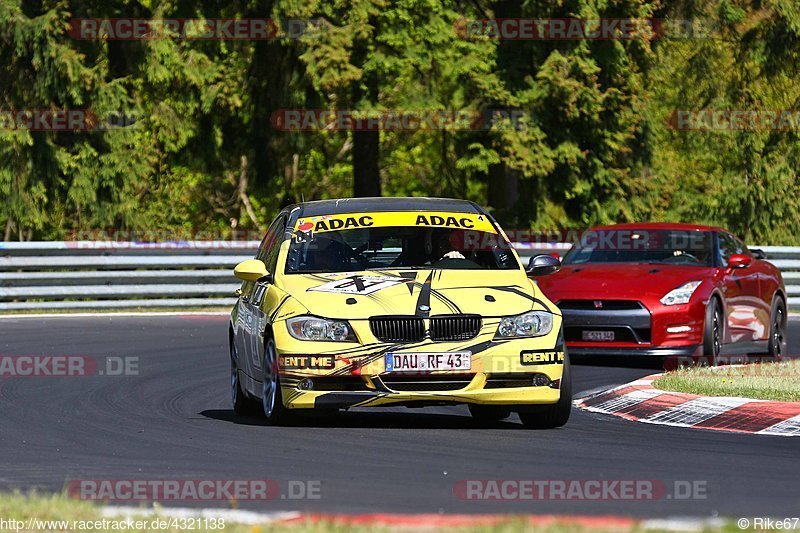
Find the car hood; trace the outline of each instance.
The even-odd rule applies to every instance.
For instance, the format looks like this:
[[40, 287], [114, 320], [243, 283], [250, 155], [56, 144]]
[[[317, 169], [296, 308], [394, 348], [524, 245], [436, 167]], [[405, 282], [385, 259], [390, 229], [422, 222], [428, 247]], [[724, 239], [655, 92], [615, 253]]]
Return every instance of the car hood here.
[[690, 281], [702, 280], [713, 275], [715, 269], [708, 267], [703, 267], [654, 264], [593, 264], [565, 265], [555, 274], [540, 279], [539, 287], [548, 298], [555, 302], [565, 299], [641, 299], [645, 297], [653, 297], [660, 298], [670, 291]]
[[428, 307], [430, 315], [466, 313], [486, 316], [504, 316], [522, 313], [533, 309], [536, 295], [534, 286], [521, 270], [490, 271], [482, 270], [389, 270], [323, 274], [288, 274], [281, 277], [282, 288], [313, 314], [330, 318], [351, 319], [364, 319], [378, 315], [414, 315], [422, 312]]

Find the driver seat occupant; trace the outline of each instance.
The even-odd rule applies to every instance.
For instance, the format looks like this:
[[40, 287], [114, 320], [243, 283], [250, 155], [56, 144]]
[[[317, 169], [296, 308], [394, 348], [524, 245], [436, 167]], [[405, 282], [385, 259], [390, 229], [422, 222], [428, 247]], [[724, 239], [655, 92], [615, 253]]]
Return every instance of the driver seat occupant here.
[[431, 246], [430, 263], [434, 264], [440, 261], [450, 259], [466, 259], [459, 249], [462, 247], [458, 245], [458, 232], [446, 230], [435, 230], [429, 237], [431, 241]]
[[318, 270], [324, 272], [340, 272], [351, 268], [349, 248], [346, 244], [326, 237], [318, 237], [310, 243], [306, 252], [306, 268], [313, 270]]

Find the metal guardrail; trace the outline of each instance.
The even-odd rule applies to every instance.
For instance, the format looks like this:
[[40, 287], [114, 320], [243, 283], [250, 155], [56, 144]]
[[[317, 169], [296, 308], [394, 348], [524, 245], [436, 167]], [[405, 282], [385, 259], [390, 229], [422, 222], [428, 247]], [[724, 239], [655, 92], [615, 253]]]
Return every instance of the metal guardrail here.
[[237, 263], [255, 256], [259, 241], [196, 241], [157, 243], [75, 241], [71, 242], [0, 242], [0, 311], [135, 308], [174, 308], [231, 306], [236, 300], [233, 293], [241, 284], [233, 277], [232, 270]]
[[[158, 243], [76, 241], [72, 242], [0, 242], [0, 311], [34, 310], [38, 311], [79, 309], [215, 307], [232, 305], [236, 300], [233, 294], [240, 285], [232, 275], [232, 269], [238, 262], [254, 257], [259, 241], [197, 241]], [[800, 247], [762, 246], [769, 260], [782, 270], [791, 309], [800, 310]], [[570, 244], [559, 243], [542, 244], [516, 243], [515, 247], [523, 258], [554, 251], [564, 255]]]

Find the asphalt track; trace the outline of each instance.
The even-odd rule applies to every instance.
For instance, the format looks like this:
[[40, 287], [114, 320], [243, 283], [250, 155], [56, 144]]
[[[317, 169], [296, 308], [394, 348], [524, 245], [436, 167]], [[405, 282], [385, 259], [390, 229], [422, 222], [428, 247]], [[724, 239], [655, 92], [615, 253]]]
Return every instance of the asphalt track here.
[[[515, 418], [493, 426], [476, 426], [464, 407], [415, 409], [400, 408], [345, 413], [330, 421], [310, 420], [305, 427], [265, 427], [258, 418], [239, 418], [230, 410], [226, 317], [101, 317], [0, 319], [0, 355], [70, 355], [138, 357], [138, 376], [0, 378], [0, 488], [61, 490], [69, 479], [270, 479], [319, 481], [321, 498], [241, 502], [241, 507], [268, 511], [437, 513], [540, 513], [645, 516], [796, 516], [800, 506], [800, 438], [742, 435], [649, 425], [575, 411], [567, 427], [549, 431], [525, 431]], [[453, 487], [459, 480], [655, 480], [671, 488], [675, 480], [701, 483], [706, 489], [705, 498], [663, 498], [641, 501], [473, 501], [456, 498]], [[574, 392], [627, 382], [654, 370], [628, 361], [618, 361], [600, 366], [574, 365]], [[792, 353], [800, 353], [800, 322], [791, 322]], [[226, 501], [204, 506], [227, 506]]]

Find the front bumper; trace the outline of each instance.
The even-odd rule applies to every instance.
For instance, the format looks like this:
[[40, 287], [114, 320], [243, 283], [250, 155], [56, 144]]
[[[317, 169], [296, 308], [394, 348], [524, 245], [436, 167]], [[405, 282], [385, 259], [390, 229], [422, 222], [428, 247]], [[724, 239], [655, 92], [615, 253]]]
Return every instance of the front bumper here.
[[[284, 405], [293, 409], [371, 407], [402, 405], [413, 406], [468, 403], [489, 405], [552, 404], [559, 400], [564, 357], [563, 341], [560, 336], [560, 316], [555, 315], [553, 330], [546, 336], [511, 340], [494, 340], [499, 319], [484, 319], [481, 331], [475, 338], [461, 341], [435, 342], [429, 339], [413, 343], [388, 343], [379, 341], [361, 324], [353, 321], [361, 343], [344, 343], [300, 341], [290, 336], [281, 323], [274, 328]], [[415, 374], [386, 371], [385, 354], [443, 353], [470, 352], [472, 365], [468, 371], [433, 371]], [[547, 384], [536, 386], [531, 382], [536, 373], [547, 377]]]
[[690, 346], [663, 347], [570, 347], [569, 352], [571, 356], [580, 357], [619, 357], [617, 356], [632, 357], [663, 358], [672, 357], [690, 357], [702, 355], [702, 345], [688, 345]]
[[[665, 306], [657, 302], [633, 300], [603, 300], [573, 299], [559, 302], [566, 305], [562, 308], [567, 345], [571, 354], [578, 356], [622, 356], [654, 358], [693, 357], [702, 355], [703, 329], [705, 306], [700, 301], [685, 305]], [[585, 335], [597, 332], [613, 332], [613, 340], [593, 340]]]
[[[466, 387], [457, 390], [439, 391], [394, 391], [380, 385], [380, 379], [365, 380], [377, 386], [373, 389], [357, 391], [303, 391], [292, 385], [295, 379], [288, 379], [282, 390], [285, 406], [294, 409], [397, 406], [399, 405], [416, 406], [473, 403], [485, 405], [546, 404], [552, 404], [558, 401], [560, 394], [559, 386], [563, 365], [555, 364], [537, 369], [537, 373], [545, 374], [553, 382], [553, 386], [536, 386], [500, 388], [486, 388], [488, 374], [474, 374]], [[426, 377], [433, 381], [438, 380], [435, 373]]]

